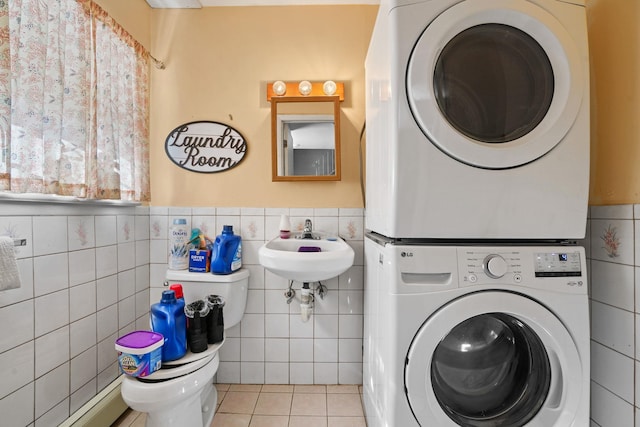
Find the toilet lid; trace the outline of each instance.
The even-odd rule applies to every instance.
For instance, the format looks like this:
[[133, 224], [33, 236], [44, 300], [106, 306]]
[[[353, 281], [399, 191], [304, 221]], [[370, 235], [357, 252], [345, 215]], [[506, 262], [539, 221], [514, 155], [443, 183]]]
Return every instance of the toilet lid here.
[[146, 377], [138, 379], [144, 382], [150, 382], [163, 381], [175, 378], [189, 374], [199, 369], [209, 363], [216, 355], [218, 349], [224, 344], [224, 340], [215, 344], [209, 344], [207, 350], [197, 353], [193, 353], [189, 351], [181, 358], [176, 360], [163, 363], [161, 369], [154, 372]]

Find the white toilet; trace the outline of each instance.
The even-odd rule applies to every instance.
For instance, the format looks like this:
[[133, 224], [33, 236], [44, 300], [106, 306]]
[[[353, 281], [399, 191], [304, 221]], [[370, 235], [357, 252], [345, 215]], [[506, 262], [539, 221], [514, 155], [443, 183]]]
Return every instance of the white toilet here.
[[[137, 411], [147, 413], [146, 427], [188, 426], [193, 427], [209, 426], [213, 418], [217, 401], [217, 391], [213, 384], [213, 378], [219, 366], [218, 349], [224, 344], [224, 340], [218, 344], [209, 344], [207, 351], [193, 354], [189, 350], [183, 358], [163, 365], [161, 369], [142, 379], [128, 376], [124, 376], [121, 388], [122, 398], [129, 407]], [[229, 275], [216, 275], [208, 273], [192, 273], [185, 270], [168, 270], [166, 277], [169, 286], [177, 283], [182, 284], [184, 299], [187, 304], [212, 294], [221, 296], [226, 301], [223, 309], [224, 327], [228, 329], [239, 323], [244, 314], [248, 292], [249, 270], [241, 269]]]

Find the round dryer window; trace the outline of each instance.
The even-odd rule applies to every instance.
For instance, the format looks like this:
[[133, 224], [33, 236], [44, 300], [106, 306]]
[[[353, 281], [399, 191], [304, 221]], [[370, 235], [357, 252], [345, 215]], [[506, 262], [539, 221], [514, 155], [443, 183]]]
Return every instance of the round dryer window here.
[[575, 121], [586, 89], [582, 74], [582, 59], [571, 36], [553, 15], [533, 3], [514, 0], [472, 1], [459, 2], [445, 11], [430, 23], [415, 44], [407, 67], [406, 87], [409, 106], [417, 124], [430, 141], [449, 156], [468, 165], [491, 169], [513, 168], [529, 163], [543, 156], [561, 142]]
[[553, 97], [554, 79], [551, 63], [541, 46], [531, 36], [516, 28], [501, 24], [483, 24], [468, 29], [455, 36], [443, 49], [437, 60], [433, 77], [436, 102], [446, 120], [463, 135], [480, 142], [495, 143], [504, 143], [523, 137], [537, 127], [548, 111]]
[[562, 322], [542, 304], [524, 295], [505, 291], [486, 291], [468, 294], [446, 304], [429, 317], [417, 332], [409, 348], [405, 368], [405, 389], [411, 410], [420, 425], [487, 427], [501, 425], [517, 427], [526, 425], [537, 426], [552, 426], [566, 413], [576, 413], [583, 391], [581, 377], [582, 365], [576, 344]]

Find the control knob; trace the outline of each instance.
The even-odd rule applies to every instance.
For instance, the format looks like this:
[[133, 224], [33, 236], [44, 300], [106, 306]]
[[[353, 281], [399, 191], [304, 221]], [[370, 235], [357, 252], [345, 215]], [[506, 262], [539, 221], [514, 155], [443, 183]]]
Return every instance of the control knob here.
[[497, 279], [503, 277], [507, 272], [508, 266], [506, 260], [501, 256], [497, 254], [491, 254], [486, 257], [483, 262], [483, 267], [485, 272], [490, 278]]

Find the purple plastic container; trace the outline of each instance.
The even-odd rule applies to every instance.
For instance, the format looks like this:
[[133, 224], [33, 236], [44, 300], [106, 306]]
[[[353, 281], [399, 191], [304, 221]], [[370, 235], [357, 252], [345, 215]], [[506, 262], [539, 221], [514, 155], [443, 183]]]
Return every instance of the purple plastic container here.
[[161, 367], [162, 358], [161, 358], [164, 339], [163, 335], [152, 331], [134, 331], [117, 339], [115, 343], [115, 348], [118, 353], [118, 359], [121, 370], [128, 375], [136, 377], [144, 377], [149, 375]]
[[301, 246], [298, 248], [298, 252], [321, 252], [321, 248], [317, 246]]

